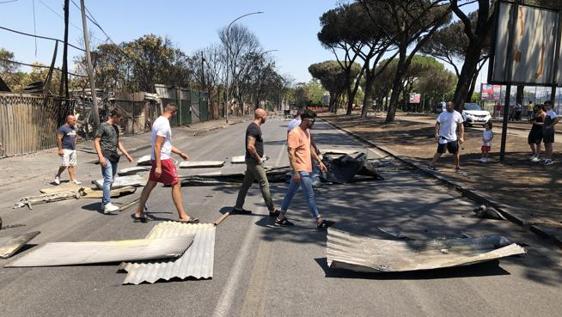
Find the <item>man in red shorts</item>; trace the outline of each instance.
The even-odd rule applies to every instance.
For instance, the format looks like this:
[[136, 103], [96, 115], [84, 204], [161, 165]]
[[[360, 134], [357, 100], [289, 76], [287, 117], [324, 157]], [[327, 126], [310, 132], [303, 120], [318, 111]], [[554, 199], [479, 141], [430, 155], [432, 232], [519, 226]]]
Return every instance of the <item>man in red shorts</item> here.
[[167, 104], [163, 114], [153, 123], [151, 140], [152, 146], [152, 166], [149, 179], [142, 192], [138, 208], [132, 217], [136, 222], [146, 222], [147, 218], [144, 214], [144, 207], [148, 199], [151, 192], [159, 182], [172, 187], [172, 197], [177, 210], [180, 222], [189, 223], [199, 223], [198, 219], [190, 217], [185, 211], [183, 205], [183, 198], [181, 190], [181, 186], [175, 165], [171, 157], [172, 153], [178, 154], [183, 160], [189, 160], [189, 156], [173, 146], [171, 142], [172, 138], [172, 134], [169, 119], [175, 115], [177, 111], [176, 105], [172, 104]]

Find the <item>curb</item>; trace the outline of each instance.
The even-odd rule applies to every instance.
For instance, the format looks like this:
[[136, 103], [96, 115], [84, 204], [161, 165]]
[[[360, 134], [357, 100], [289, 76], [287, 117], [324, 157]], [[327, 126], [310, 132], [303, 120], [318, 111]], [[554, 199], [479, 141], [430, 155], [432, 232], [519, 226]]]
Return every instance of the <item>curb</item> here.
[[464, 187], [460, 184], [440, 175], [434, 173], [426, 169], [422, 168], [419, 164], [407, 159], [398, 156], [384, 146], [378, 145], [373, 142], [353, 133], [330, 122], [328, 120], [322, 119], [326, 123], [335, 128], [360, 141], [378, 149], [405, 164], [414, 168], [423, 174], [431, 177], [451, 188], [453, 188], [462, 194], [462, 196], [466, 197], [481, 204], [485, 204], [494, 208], [506, 218], [513, 223], [523, 227], [543, 238], [546, 238], [550, 240], [559, 247], [562, 247], [562, 242], [558, 236], [546, 229], [544, 229], [538, 225], [530, 225], [523, 219], [510, 212], [511, 207], [498, 203], [488, 196], [473, 190]]

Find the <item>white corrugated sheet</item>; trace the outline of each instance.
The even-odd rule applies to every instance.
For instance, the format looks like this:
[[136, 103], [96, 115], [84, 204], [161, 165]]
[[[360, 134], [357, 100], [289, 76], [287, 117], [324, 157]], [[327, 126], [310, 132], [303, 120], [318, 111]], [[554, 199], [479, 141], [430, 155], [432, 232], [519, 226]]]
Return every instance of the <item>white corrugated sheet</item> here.
[[186, 162], [181, 162], [179, 165], [180, 168], [216, 168], [221, 167], [226, 163], [223, 161], [184, 161]]
[[235, 156], [231, 158], [231, 163], [234, 164], [241, 164], [245, 163], [245, 155], [241, 155], [239, 156]]
[[59, 242], [48, 243], [37, 248], [7, 265], [6, 267], [30, 267], [53, 266], [76, 265], [119, 262], [141, 260], [149, 260], [167, 258], [176, 258], [184, 253], [194, 239], [193, 235], [185, 234], [185, 235], [155, 239], [124, 240], [114, 241]]
[[[114, 181], [112, 185], [112, 189], [123, 188], [121, 187], [132, 186], [144, 186], [148, 180], [148, 176], [143, 176], [136, 174], [135, 175], [116, 177], [115, 176]], [[100, 179], [93, 182], [96, 187], [100, 189], [104, 188], [103, 187], [103, 179]]]
[[442, 268], [469, 265], [526, 253], [525, 249], [501, 236], [495, 235], [476, 238], [433, 240], [394, 240], [363, 236], [353, 234], [333, 228], [328, 228], [327, 259], [329, 268], [346, 269], [361, 272], [401, 272]]
[[154, 283], [160, 280], [169, 280], [174, 278], [185, 279], [189, 277], [199, 279], [209, 279], [213, 277], [215, 233], [215, 226], [212, 224], [185, 224], [177, 222], [164, 222], [155, 226], [147, 236], [146, 239], [153, 239], [167, 237], [173, 237], [188, 234], [194, 234], [195, 237], [191, 246], [182, 256], [177, 259], [169, 261], [162, 261], [146, 263], [127, 263], [123, 270], [128, 272], [127, 276], [123, 284], [133, 284], [137, 285], [144, 282]]

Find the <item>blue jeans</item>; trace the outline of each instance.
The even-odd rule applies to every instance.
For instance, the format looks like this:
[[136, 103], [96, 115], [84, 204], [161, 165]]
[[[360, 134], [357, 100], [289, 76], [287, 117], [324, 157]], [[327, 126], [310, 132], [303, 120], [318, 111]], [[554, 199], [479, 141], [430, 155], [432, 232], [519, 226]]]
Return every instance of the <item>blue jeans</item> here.
[[114, 179], [117, 172], [118, 166], [118, 162], [113, 162], [106, 158], [107, 166], [105, 167], [101, 166], [102, 173], [103, 179], [103, 185], [102, 189], [103, 191], [102, 204], [104, 206], [111, 202], [111, 187]]
[[286, 196], [283, 201], [281, 208], [281, 213], [286, 214], [287, 211], [292, 200], [298, 189], [301, 185], [309, 208], [313, 218], [319, 218], [320, 216], [318, 209], [316, 205], [315, 197], [314, 192], [312, 185], [313, 180], [311, 174], [307, 172], [299, 172], [301, 179], [300, 183], [295, 182], [292, 177]]

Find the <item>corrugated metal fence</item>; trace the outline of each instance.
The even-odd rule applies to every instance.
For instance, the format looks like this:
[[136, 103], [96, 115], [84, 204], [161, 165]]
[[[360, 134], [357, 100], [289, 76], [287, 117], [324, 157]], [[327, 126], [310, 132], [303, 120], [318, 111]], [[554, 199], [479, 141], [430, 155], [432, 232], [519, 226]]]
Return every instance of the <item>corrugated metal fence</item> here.
[[61, 108], [60, 104], [60, 100], [53, 97], [47, 97], [24, 94], [0, 94], [0, 157], [4, 157], [31, 153], [56, 146], [56, 141], [55, 132], [61, 119], [63, 120], [67, 113], [71, 112], [74, 102], [70, 102], [65, 106]]

